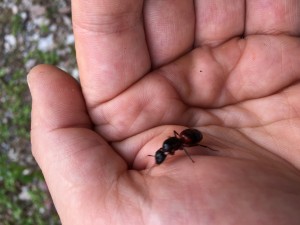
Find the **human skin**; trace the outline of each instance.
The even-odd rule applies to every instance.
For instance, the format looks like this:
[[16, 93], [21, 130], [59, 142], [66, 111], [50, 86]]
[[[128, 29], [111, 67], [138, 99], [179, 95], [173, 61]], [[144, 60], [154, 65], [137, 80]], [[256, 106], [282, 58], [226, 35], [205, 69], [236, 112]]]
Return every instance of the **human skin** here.
[[[66, 73], [52, 66], [40, 65], [31, 70], [28, 80], [33, 99], [31, 136], [33, 154], [42, 170], [62, 223], [67, 225], [100, 224], [260, 224], [299, 224], [300, 218], [300, 50], [300, 4], [298, 0], [260, 0], [242, 1], [220, 0], [167, 0], [163, 1], [109, 0], [72, 0], [74, 30], [78, 65], [80, 72], [80, 85]], [[202, 143], [218, 151], [211, 151], [200, 146], [185, 149], [190, 153], [194, 163], [181, 150], [168, 157], [161, 165], [156, 165], [152, 156], [166, 138], [173, 135], [173, 130], [180, 132], [189, 126], [201, 130], [204, 136]]]

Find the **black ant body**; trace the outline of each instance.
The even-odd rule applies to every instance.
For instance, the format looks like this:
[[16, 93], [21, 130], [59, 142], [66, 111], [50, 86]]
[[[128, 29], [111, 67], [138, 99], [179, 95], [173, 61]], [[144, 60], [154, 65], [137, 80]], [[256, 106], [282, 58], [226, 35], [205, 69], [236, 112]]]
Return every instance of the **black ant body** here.
[[[194, 163], [194, 161], [185, 149], [185, 147], [201, 146], [209, 149], [215, 151], [207, 146], [199, 144], [199, 142], [203, 139], [203, 135], [202, 134], [199, 130], [195, 129], [184, 129], [179, 135], [174, 129], [174, 136], [169, 138], [164, 141], [162, 147], [158, 150], [156, 152], [154, 156], [155, 158], [155, 163], [157, 164], [161, 164], [166, 159], [167, 155], [174, 155], [175, 151], [179, 150], [183, 150], [193, 163]], [[148, 155], [151, 156], [153, 155]]]

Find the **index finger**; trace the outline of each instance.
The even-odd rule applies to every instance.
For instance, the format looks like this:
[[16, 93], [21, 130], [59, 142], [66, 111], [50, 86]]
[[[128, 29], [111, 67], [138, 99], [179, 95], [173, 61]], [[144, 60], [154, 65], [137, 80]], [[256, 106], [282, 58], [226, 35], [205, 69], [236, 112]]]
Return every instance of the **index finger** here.
[[94, 107], [101, 103], [111, 99], [126, 89], [148, 71], [151, 65], [144, 32], [142, 15], [143, 5], [143, 1], [129, 0], [72, 0], [73, 24], [75, 39], [76, 50], [81, 82], [83, 91], [88, 107]]
[[267, 1], [257, 0], [252, 0], [247, 2], [246, 33], [247, 35], [256, 34], [285, 34], [295, 36], [300, 36], [300, 7], [299, 0], [284, 0], [286, 1], [278, 0]]

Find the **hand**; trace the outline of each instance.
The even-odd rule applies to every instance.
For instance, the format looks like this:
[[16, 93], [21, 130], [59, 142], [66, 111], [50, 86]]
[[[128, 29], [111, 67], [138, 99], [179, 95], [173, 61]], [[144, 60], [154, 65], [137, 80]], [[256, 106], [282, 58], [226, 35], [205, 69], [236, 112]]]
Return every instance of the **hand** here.
[[[53, 67], [45, 65], [38, 66], [31, 71], [28, 79], [33, 99], [32, 114], [32, 147], [33, 153], [42, 170], [63, 224], [285, 224], [298, 224], [300, 220], [300, 82], [300, 14], [300, 6], [297, 0], [249, 1], [193, 1], [73, 0], [72, 7], [77, 56], [80, 72], [81, 87], [67, 74]], [[160, 166], [154, 165], [153, 155], [167, 137], [172, 135], [174, 130], [179, 132], [188, 127], [198, 128], [205, 135], [202, 144], [217, 150], [216, 152], [197, 147], [186, 149], [192, 156], [194, 163], [180, 151], [169, 157]]]

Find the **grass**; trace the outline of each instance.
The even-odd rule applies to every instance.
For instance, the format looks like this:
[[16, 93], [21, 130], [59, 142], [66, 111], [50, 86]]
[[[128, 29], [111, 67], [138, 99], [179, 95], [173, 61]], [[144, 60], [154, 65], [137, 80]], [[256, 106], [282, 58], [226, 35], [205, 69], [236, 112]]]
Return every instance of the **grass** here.
[[11, 19], [11, 26], [12, 34], [15, 36], [17, 36], [19, 32], [20, 33], [22, 31], [23, 23], [21, 16], [18, 14], [16, 14], [12, 16]]
[[[41, 172], [35, 164], [29, 165], [21, 161], [14, 161], [6, 155], [7, 151], [2, 149], [0, 157], [0, 218], [1, 224], [27, 225], [60, 224], [56, 213], [53, 208], [46, 210], [45, 205], [51, 201], [46, 189], [43, 189], [39, 186], [45, 182]], [[11, 147], [11, 142], [16, 142], [18, 146], [27, 143], [29, 147], [30, 118], [31, 106], [26, 80], [24, 76], [25, 72], [23, 69], [17, 68], [8, 79], [3, 70], [0, 71], [0, 86], [2, 101], [0, 113], [0, 118], [6, 118], [0, 125], [0, 143]], [[18, 197], [24, 188], [27, 189], [28, 199], [23, 200]]]
[[[27, 36], [33, 36], [38, 33], [40, 37], [44, 37], [52, 32], [47, 25], [43, 24], [39, 27], [32, 23], [30, 16], [23, 18], [21, 13], [23, 1], [17, 0], [10, 1], [11, 4], [15, 4], [19, 11], [14, 14], [10, 8], [5, 6], [0, 0], [0, 47], [6, 46], [1, 41], [4, 40], [4, 35], [8, 34], [13, 35], [16, 39], [16, 46], [4, 54], [0, 49], [0, 224], [7, 225], [56, 225], [60, 224], [59, 218], [54, 208], [49, 194], [45, 184], [43, 176], [39, 168], [33, 159], [30, 150], [30, 127], [31, 99], [26, 80], [26, 76], [28, 72], [26, 65], [30, 62], [37, 64], [43, 63], [55, 65], [71, 70], [75, 67], [75, 54], [73, 46], [67, 46], [63, 43], [57, 43], [57, 39], [55, 39], [56, 46], [50, 50], [45, 51], [37, 49], [37, 40], [28, 41]], [[48, 2], [31, 0], [36, 4], [46, 4], [46, 17], [49, 19], [51, 24], [56, 24], [58, 30], [53, 34], [65, 41], [64, 34], [67, 34], [69, 28], [64, 26], [62, 18], [57, 11], [65, 0], [57, 0]], [[65, 55], [62, 55], [61, 50], [69, 49]], [[26, 13], [31, 12], [27, 9]]]
[[[48, 215], [45, 215], [41, 212], [44, 212], [45, 203], [49, 198], [45, 191], [42, 191], [36, 184], [43, 182], [43, 178], [41, 172], [37, 170], [29, 169], [28, 168], [10, 160], [6, 155], [0, 155], [0, 183], [2, 188], [0, 190], [0, 219], [3, 225], [7, 225], [11, 224], [18, 225], [34, 225], [32, 224], [41, 225], [46, 224], [45, 222]], [[58, 217], [54, 215], [50, 217], [50, 221], [48, 220], [47, 224], [59, 224], [59, 220]], [[28, 189], [27, 195], [26, 199], [21, 199], [16, 196], [16, 193], [21, 194], [23, 189]]]
[[38, 50], [35, 50], [31, 51], [25, 59], [27, 61], [31, 59], [34, 59], [37, 63], [38, 64], [42, 64], [40, 63], [46, 64], [57, 65], [60, 60], [60, 59], [57, 53], [56, 54], [56, 50], [44, 52], [37, 49]]

